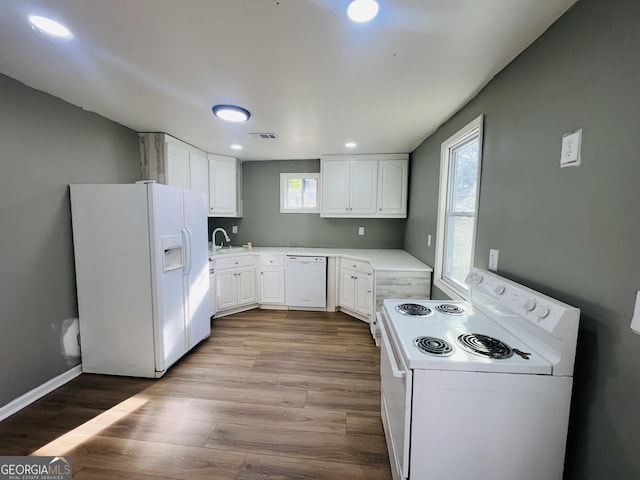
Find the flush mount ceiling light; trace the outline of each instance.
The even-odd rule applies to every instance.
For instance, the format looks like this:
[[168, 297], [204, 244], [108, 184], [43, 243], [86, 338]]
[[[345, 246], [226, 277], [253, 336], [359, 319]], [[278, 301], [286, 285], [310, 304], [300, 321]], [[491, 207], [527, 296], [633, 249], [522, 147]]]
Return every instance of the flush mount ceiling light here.
[[29, 15], [28, 19], [32, 26], [36, 28], [40, 31], [47, 34], [61, 38], [65, 38], [69, 39], [73, 37], [72, 33], [68, 28], [61, 24], [57, 22], [46, 17], [39, 16], [35, 15]]
[[359, 23], [364, 23], [372, 20], [378, 13], [379, 8], [378, 3], [374, 0], [354, 0], [349, 5], [347, 9], [347, 14], [352, 21]]
[[216, 105], [212, 107], [212, 111], [217, 117], [227, 121], [234, 122], [242, 122], [247, 121], [250, 117], [250, 112], [247, 110], [241, 107], [233, 105], [224, 105]]
[[345, 147], [348, 148], [354, 148], [358, 145], [354, 142], [347, 142], [346, 144], [345, 142]]
[[230, 148], [234, 150], [242, 150], [243, 147], [241, 145], [237, 144], [234, 144], [230, 145]]

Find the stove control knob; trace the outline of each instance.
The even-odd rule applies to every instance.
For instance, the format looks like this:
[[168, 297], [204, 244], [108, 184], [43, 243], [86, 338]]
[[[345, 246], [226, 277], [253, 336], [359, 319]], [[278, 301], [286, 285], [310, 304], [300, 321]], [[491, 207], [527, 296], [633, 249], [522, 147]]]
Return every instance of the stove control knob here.
[[480, 284], [483, 280], [483, 276], [482, 275], [475, 272], [470, 272], [465, 280], [469, 283], [476, 284], [476, 285]]
[[549, 315], [550, 311], [548, 307], [543, 305], [541, 305], [536, 308], [535, 307], [534, 313], [539, 319], [543, 319]]
[[533, 299], [527, 299], [523, 304], [523, 308], [524, 308], [526, 312], [530, 312], [534, 310], [536, 306], [536, 301]]
[[505, 286], [501, 285], [499, 285], [494, 288], [494, 292], [498, 295], [503, 295], [506, 289]]

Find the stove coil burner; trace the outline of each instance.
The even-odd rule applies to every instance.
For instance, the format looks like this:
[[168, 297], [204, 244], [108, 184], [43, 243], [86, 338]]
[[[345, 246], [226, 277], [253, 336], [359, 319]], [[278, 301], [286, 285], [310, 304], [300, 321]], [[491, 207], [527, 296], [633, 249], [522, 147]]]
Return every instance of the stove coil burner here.
[[417, 316], [422, 317], [430, 315], [433, 311], [427, 307], [423, 305], [412, 303], [402, 303], [404, 304], [397, 305], [396, 309], [399, 313], [410, 316]]
[[507, 359], [513, 356], [513, 350], [505, 343], [495, 338], [480, 334], [461, 334], [457, 339], [461, 346], [466, 350], [471, 353], [493, 359]]
[[414, 339], [414, 344], [421, 352], [432, 355], [439, 356], [447, 356], [453, 354], [453, 349], [451, 345], [444, 340], [434, 337], [422, 336]]
[[440, 304], [435, 307], [436, 310], [440, 312], [445, 314], [456, 315], [461, 315], [466, 313], [465, 309], [458, 305], [452, 304], [448, 304]]

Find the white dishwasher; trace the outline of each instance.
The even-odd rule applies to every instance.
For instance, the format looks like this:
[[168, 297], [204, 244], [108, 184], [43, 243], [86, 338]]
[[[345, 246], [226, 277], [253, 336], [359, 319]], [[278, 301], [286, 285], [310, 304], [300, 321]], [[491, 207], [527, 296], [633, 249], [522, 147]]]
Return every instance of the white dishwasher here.
[[326, 310], [326, 276], [327, 264], [326, 257], [310, 256], [299, 256], [287, 255], [286, 260], [286, 302], [289, 307], [293, 309], [303, 309]]

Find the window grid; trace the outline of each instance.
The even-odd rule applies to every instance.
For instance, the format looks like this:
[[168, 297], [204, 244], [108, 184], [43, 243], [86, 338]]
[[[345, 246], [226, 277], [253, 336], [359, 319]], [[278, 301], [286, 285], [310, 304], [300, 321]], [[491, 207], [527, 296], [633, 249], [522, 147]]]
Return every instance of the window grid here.
[[281, 192], [280, 213], [319, 213], [319, 209], [320, 181], [318, 173], [295, 174], [287, 173], [281, 173]]

